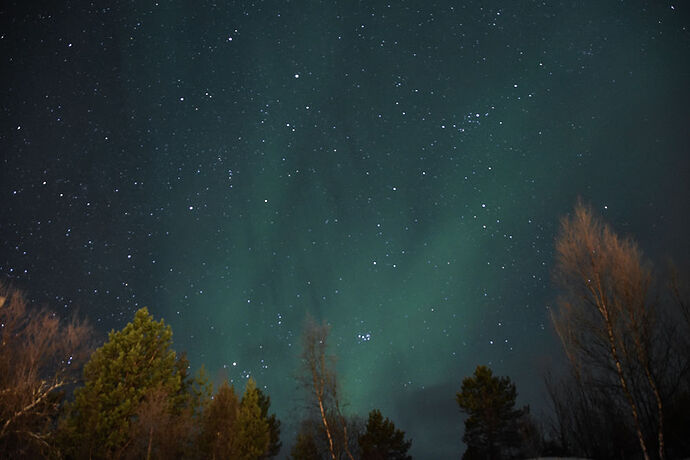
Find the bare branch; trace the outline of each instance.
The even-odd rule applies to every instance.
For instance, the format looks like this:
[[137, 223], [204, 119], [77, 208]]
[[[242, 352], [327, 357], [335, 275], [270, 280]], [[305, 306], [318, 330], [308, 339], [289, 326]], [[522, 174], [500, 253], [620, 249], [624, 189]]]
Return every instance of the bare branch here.
[[577, 376], [581, 376], [583, 367], [614, 375], [619, 389], [627, 402], [644, 458], [649, 458], [640, 416], [639, 395], [647, 391], [634, 369], [641, 369], [656, 402], [657, 414], [659, 458], [664, 458], [663, 424], [663, 406], [656, 381], [651, 369], [651, 331], [654, 326], [654, 318], [649, 299], [651, 272], [635, 242], [629, 238], [621, 238], [594, 216], [591, 209], [578, 202], [572, 216], [563, 218], [555, 246], [556, 254], [555, 278], [563, 294], [558, 313], [552, 314], [552, 321]]
[[89, 325], [74, 318], [62, 322], [57, 315], [41, 307], [29, 307], [21, 292], [0, 285], [0, 395], [0, 451], [8, 453], [10, 449], [23, 445], [22, 452], [41, 452], [45, 450], [51, 427], [60, 405], [57, 391], [73, 381], [81, 363], [86, 359], [88, 350], [87, 345], [90, 334]]

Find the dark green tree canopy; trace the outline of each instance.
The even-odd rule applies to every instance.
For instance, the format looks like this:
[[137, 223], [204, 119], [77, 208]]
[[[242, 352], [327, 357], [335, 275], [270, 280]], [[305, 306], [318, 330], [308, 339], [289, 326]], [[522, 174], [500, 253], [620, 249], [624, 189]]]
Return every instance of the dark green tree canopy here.
[[127, 447], [132, 423], [139, 407], [146, 395], [154, 391], [161, 391], [168, 395], [172, 410], [179, 410], [191, 404], [193, 379], [188, 376], [188, 361], [183, 357], [179, 359], [172, 348], [172, 329], [161, 321], [155, 321], [145, 307], [136, 312], [133, 321], [120, 331], [111, 331], [105, 344], [94, 352], [84, 368], [84, 386], [75, 390], [75, 400], [68, 408], [68, 414], [61, 427], [64, 444], [73, 448], [71, 455], [98, 458], [116, 456]]
[[277, 456], [282, 446], [280, 439], [280, 430], [281, 422], [277, 419], [275, 414], [269, 414], [270, 403], [271, 399], [270, 396], [266, 395], [258, 386], [256, 389], [258, 397], [258, 402], [261, 412], [262, 417], [266, 419], [269, 429], [269, 446], [267, 451], [263, 458], [272, 458]]
[[308, 430], [301, 430], [297, 436], [296, 442], [291, 451], [290, 460], [321, 460], [322, 456], [320, 455], [318, 446], [315, 438], [312, 432]]
[[247, 382], [244, 394], [242, 398], [237, 422], [235, 431], [235, 438], [238, 449], [238, 455], [231, 457], [240, 460], [257, 460], [263, 457], [268, 451], [270, 441], [269, 424], [266, 418], [262, 414], [262, 410], [259, 404], [259, 395], [255, 380], [251, 377]]
[[266, 417], [262, 415], [262, 409], [260, 405], [259, 391], [254, 380], [250, 378], [247, 383], [244, 394], [240, 402], [233, 388], [226, 381], [222, 384], [211, 403], [207, 407], [203, 417], [203, 427], [201, 437], [201, 445], [206, 457], [219, 459], [224, 458], [229, 458], [241, 460], [257, 460], [266, 456], [269, 450], [271, 440], [269, 423]]
[[462, 383], [462, 390], [456, 396], [456, 400], [462, 411], [466, 413], [468, 417], [465, 422], [465, 431], [463, 440], [467, 446], [463, 459], [487, 459], [492, 460], [509, 458], [517, 454], [520, 443], [518, 423], [525, 410], [515, 410], [515, 403], [517, 395], [516, 387], [508, 377], [495, 377], [490, 369], [485, 366], [478, 366], [472, 376], [464, 379]]
[[233, 449], [232, 440], [233, 429], [239, 415], [239, 400], [233, 387], [224, 381], [219, 388], [212, 400], [207, 406], [202, 419], [202, 430], [200, 444], [201, 449], [206, 456], [212, 458], [223, 458]]
[[395, 427], [394, 423], [387, 418], [384, 419], [380, 411], [376, 409], [370, 412], [367, 423], [365, 433], [359, 437], [359, 442], [362, 460], [411, 460], [411, 458], [407, 453], [411, 445], [411, 441], [405, 439], [405, 433]]

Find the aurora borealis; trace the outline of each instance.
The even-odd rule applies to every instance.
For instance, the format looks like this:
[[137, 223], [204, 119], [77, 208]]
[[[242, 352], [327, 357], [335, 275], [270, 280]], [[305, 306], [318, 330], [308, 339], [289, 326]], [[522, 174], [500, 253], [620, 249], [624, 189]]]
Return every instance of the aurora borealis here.
[[580, 196], [622, 233], [634, 235], [649, 256], [663, 263], [668, 255], [684, 268], [690, 252], [686, 233], [690, 208], [690, 39], [688, 5], [666, 1], [264, 2], [119, 1], [110, 3], [9, 1], [0, 6], [0, 205], [0, 274], [35, 300], [66, 314], [77, 309], [102, 332], [123, 326], [142, 305], [173, 326], [175, 349], [188, 352], [192, 365], [240, 381], [251, 375], [266, 389], [283, 424], [283, 455], [288, 452], [301, 399], [296, 388], [301, 326], [307, 313], [332, 324], [331, 343], [349, 412], [363, 415], [378, 407], [412, 438], [414, 458], [456, 458], [462, 450], [462, 418], [453, 398], [463, 378], [481, 363], [516, 381], [521, 403], [545, 409], [542, 372], [563, 357], [549, 324], [549, 307], [556, 299], [550, 281], [553, 241], [558, 222]]

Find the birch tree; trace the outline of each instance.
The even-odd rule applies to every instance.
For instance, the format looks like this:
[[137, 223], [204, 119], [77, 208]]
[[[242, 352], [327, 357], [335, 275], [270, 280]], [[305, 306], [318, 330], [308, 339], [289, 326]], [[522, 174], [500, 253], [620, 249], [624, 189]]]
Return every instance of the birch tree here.
[[309, 402], [316, 410], [318, 418], [327, 438], [329, 456], [333, 460], [337, 460], [342, 450], [350, 460], [355, 460], [349, 445], [348, 423], [342, 413], [334, 357], [327, 355], [327, 341], [330, 329], [326, 323], [318, 324], [310, 315], [306, 320], [302, 338], [303, 344], [302, 360], [303, 372], [300, 381], [309, 394]]
[[652, 368], [653, 354], [652, 344], [656, 326], [655, 308], [650, 299], [651, 271], [636, 243], [631, 238], [621, 238], [607, 225], [594, 216], [592, 210], [580, 202], [576, 206], [573, 214], [562, 219], [556, 242], [555, 278], [561, 290], [558, 309], [552, 315], [553, 323], [575, 372], [584, 372], [591, 375], [614, 376], [612, 381], [623, 396], [629, 411], [640, 448], [645, 459], [650, 457], [640, 412], [640, 395], [650, 395], [656, 406], [656, 433], [659, 458], [664, 459], [664, 429], [663, 404], [655, 374]]
[[0, 285], [0, 452], [10, 457], [30, 457], [48, 453], [52, 440], [52, 428], [61, 404], [60, 390], [75, 381], [80, 366], [87, 356], [90, 331], [88, 324], [73, 318], [64, 322], [54, 313], [44, 308], [28, 306], [24, 296], [20, 291]]

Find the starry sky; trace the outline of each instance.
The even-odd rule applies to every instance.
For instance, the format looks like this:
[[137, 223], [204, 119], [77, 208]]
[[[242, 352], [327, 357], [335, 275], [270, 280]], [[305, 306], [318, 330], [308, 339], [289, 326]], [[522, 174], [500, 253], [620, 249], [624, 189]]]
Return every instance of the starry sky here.
[[541, 373], [563, 359], [548, 319], [556, 295], [549, 280], [558, 221], [581, 196], [622, 233], [635, 235], [650, 257], [687, 264], [690, 253], [687, 230], [690, 201], [690, 17], [686, 3], [670, 1], [270, 1], [180, 1], [48, 2], [3, 1], [0, 14], [0, 277], [27, 291], [30, 298], [67, 314], [77, 309], [102, 332], [123, 326], [142, 305], [173, 326], [176, 350], [186, 350], [195, 369], [203, 363], [211, 375], [226, 375], [239, 385], [251, 374], [266, 388], [283, 423], [284, 445], [291, 445], [296, 411], [303, 405], [296, 387], [301, 328], [307, 313], [332, 325], [331, 339], [348, 412], [363, 415], [378, 407], [412, 438], [415, 458], [452, 458], [462, 453], [462, 417], [453, 399], [462, 379], [483, 363], [516, 381], [520, 403], [546, 408]]

